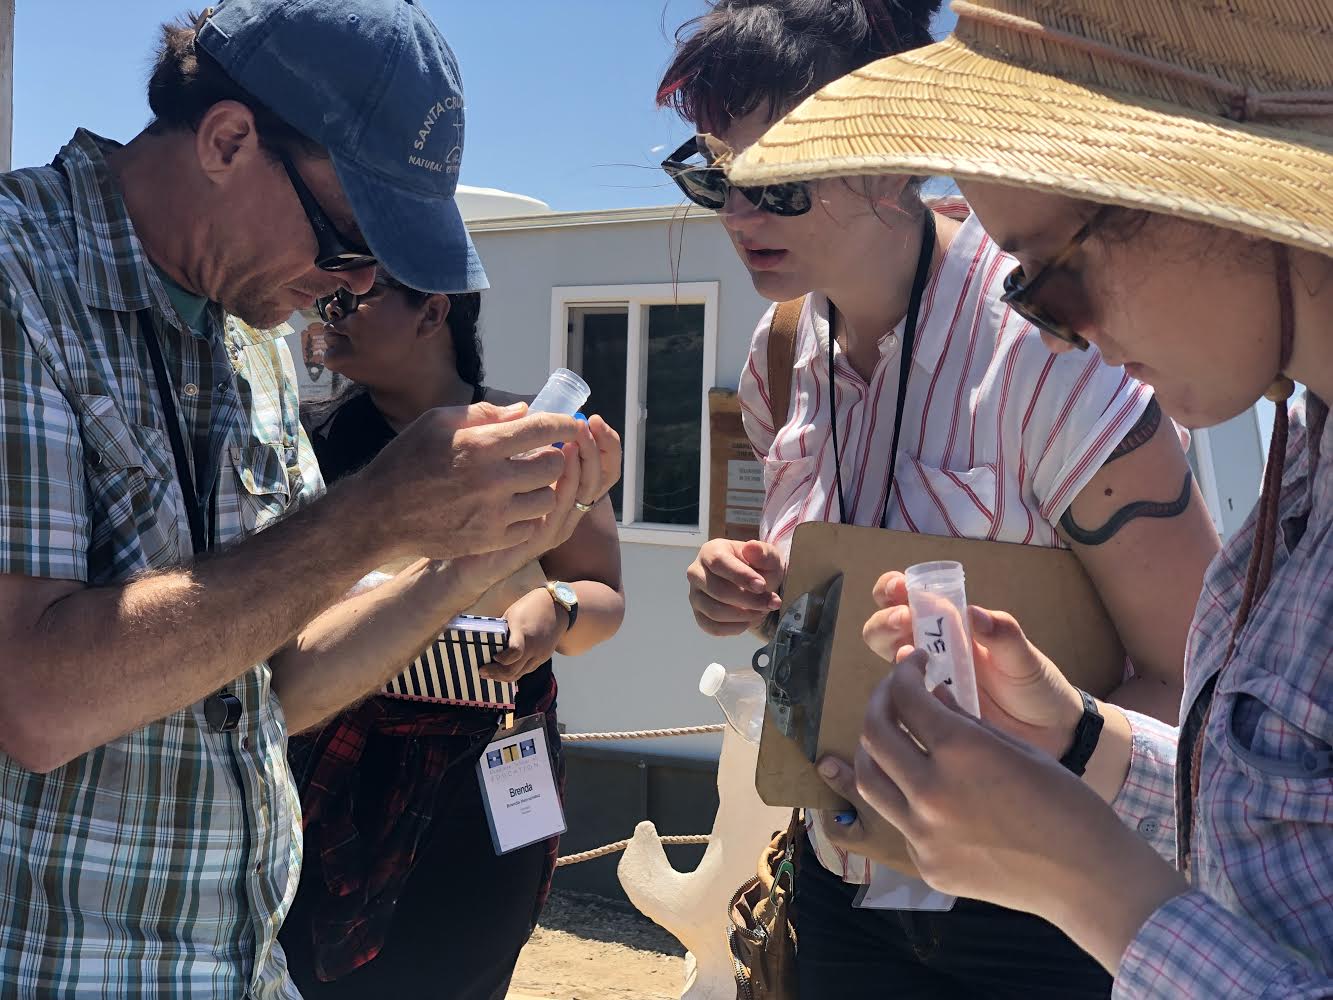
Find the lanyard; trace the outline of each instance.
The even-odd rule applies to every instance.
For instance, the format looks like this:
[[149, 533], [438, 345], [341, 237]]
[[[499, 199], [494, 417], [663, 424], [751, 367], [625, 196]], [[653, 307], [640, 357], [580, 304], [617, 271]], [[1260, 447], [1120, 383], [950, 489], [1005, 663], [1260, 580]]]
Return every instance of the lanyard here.
[[[930, 273], [930, 265], [936, 241], [936, 228], [933, 212], [926, 207], [921, 245], [906, 316], [901, 349], [895, 418], [886, 491], [878, 527], [886, 527], [889, 504], [895, 482], [897, 457], [921, 302]], [[828, 352], [829, 408], [835, 467], [835, 479], [839, 505], [839, 523], [848, 523], [846, 503], [841, 474], [841, 457], [838, 439], [837, 418], [835, 403], [834, 316], [831, 309]]]
[[[194, 554], [199, 555], [207, 551], [216, 543], [216, 485], [209, 491], [207, 523], [205, 518], [204, 503], [201, 499], [184, 437], [173, 390], [167, 374], [164, 358], [150, 312], [146, 309], [140, 313], [140, 325], [144, 332], [151, 359], [159, 399], [164, 415], [178, 476], [187, 510]], [[195, 468], [199, 465], [196, 455]]]

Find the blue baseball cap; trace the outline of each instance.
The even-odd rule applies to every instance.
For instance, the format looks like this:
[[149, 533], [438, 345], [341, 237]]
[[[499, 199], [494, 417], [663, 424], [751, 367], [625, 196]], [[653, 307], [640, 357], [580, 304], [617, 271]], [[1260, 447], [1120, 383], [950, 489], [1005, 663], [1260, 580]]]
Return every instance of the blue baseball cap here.
[[221, 0], [197, 32], [196, 43], [235, 82], [298, 131], [328, 151], [369, 248], [391, 276], [414, 289], [433, 292], [475, 291], [489, 287], [484, 270], [455, 201], [464, 138], [464, 99], [457, 59], [429, 17], [413, 0]]

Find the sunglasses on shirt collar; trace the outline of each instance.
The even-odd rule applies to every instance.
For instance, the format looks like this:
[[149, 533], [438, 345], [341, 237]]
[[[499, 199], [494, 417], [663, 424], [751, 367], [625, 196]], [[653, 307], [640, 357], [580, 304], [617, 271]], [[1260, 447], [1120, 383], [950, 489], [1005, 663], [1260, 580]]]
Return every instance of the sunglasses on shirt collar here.
[[317, 242], [316, 268], [329, 272], [346, 272], [377, 266], [377, 259], [368, 248], [344, 237], [321, 207], [315, 197], [306, 184], [287, 153], [282, 152], [280, 158], [291, 184], [306, 215]]
[[[744, 187], [731, 184], [719, 159], [709, 148], [708, 141], [721, 145], [715, 138], [697, 135], [687, 140], [660, 165], [693, 204], [718, 212], [725, 206], [733, 186], [759, 210], [786, 217], [799, 216], [808, 212], [813, 205], [809, 185], [803, 181], [756, 187]], [[705, 160], [703, 164], [685, 162], [695, 155]]]

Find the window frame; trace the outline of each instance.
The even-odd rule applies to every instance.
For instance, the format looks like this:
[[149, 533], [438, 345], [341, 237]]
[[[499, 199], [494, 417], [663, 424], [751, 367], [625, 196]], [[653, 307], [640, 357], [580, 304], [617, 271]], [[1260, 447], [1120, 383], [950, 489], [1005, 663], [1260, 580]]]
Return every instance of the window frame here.
[[[617, 524], [621, 542], [696, 548], [706, 540], [709, 521], [710, 473], [708, 389], [716, 384], [719, 282], [705, 282], [564, 286], [553, 286], [551, 300], [550, 368], [568, 367], [571, 307], [627, 308], [626, 398], [622, 518]], [[662, 305], [704, 305], [703, 371], [699, 393], [700, 422], [699, 523], [696, 527], [663, 525], [623, 518], [625, 514], [642, 511], [642, 491], [640, 471], [644, 455], [643, 434], [647, 414], [644, 398], [646, 386], [647, 307]]]

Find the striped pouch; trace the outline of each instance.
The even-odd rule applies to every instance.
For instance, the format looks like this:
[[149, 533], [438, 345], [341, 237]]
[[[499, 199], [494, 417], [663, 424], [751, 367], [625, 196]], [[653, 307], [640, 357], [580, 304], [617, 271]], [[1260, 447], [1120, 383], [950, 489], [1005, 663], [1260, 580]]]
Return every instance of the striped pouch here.
[[515, 684], [485, 680], [478, 670], [508, 645], [508, 625], [504, 619], [462, 615], [451, 620], [440, 635], [406, 671], [391, 680], [382, 692], [385, 696], [441, 704], [507, 710], [515, 709]]

